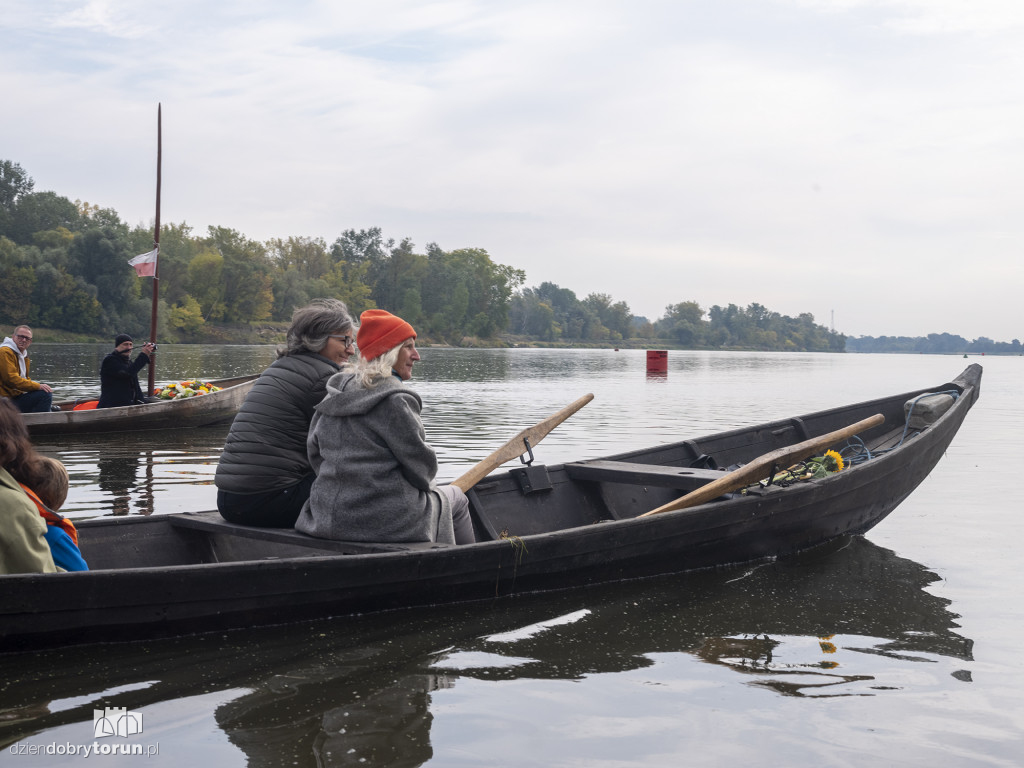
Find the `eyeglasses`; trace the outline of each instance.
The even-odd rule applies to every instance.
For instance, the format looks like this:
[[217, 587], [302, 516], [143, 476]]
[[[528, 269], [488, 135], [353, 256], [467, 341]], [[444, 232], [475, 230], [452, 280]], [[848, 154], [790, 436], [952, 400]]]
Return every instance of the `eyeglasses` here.
[[17, 339], [31, 341], [33, 337], [22, 334], [16, 334], [15, 337]]
[[345, 335], [336, 335], [330, 334], [328, 338], [333, 338], [342, 340], [345, 347], [354, 346], [355, 344], [355, 339], [349, 336]]

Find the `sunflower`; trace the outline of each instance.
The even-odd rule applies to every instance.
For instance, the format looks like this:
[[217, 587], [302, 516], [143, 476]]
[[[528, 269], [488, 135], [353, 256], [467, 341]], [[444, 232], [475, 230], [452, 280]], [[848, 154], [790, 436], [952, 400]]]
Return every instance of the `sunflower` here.
[[829, 472], [836, 472], [841, 471], [844, 467], [844, 463], [840, 454], [833, 450], [829, 450], [824, 455], [822, 463]]

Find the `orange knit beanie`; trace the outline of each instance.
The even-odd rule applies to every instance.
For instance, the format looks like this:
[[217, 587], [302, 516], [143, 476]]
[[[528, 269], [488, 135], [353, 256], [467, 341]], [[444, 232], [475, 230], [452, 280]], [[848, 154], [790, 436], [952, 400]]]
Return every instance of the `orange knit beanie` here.
[[416, 332], [408, 322], [384, 310], [372, 309], [362, 313], [360, 317], [360, 325], [357, 335], [357, 342], [360, 356], [367, 361], [373, 360], [406, 340], [417, 336]]

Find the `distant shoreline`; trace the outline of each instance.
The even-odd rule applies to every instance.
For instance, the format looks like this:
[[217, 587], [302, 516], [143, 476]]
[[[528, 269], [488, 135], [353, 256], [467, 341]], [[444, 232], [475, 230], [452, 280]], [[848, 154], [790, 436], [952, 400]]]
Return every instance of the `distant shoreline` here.
[[[786, 350], [767, 350], [748, 347], [730, 347], [682, 346], [663, 339], [632, 339], [620, 341], [560, 342], [536, 340], [520, 337], [506, 336], [496, 339], [465, 338], [460, 345], [432, 341], [427, 338], [420, 338], [421, 347], [447, 347], [463, 349], [477, 348], [604, 349], [750, 352], [754, 351], [777, 352]], [[210, 326], [211, 333], [199, 340], [175, 343], [185, 345], [211, 345], [215, 346], [252, 345], [276, 345], [284, 342], [288, 324], [263, 323], [250, 326]], [[87, 334], [64, 330], [33, 327], [35, 344], [64, 343], [111, 343], [112, 339], [92, 334]], [[1005, 351], [988, 351], [984, 352], [880, 350], [860, 351], [847, 349], [838, 354], [933, 354], [951, 356], [1022, 356], [1023, 352]], [[146, 339], [146, 334], [138, 334], [138, 340]]]

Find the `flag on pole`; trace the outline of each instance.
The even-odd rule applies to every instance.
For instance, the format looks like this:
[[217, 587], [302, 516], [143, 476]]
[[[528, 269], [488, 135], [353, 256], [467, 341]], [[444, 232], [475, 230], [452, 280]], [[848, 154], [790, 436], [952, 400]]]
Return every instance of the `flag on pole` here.
[[154, 248], [152, 251], [139, 255], [128, 261], [128, 262], [135, 270], [139, 277], [150, 276], [155, 276], [157, 264], [158, 248]]

